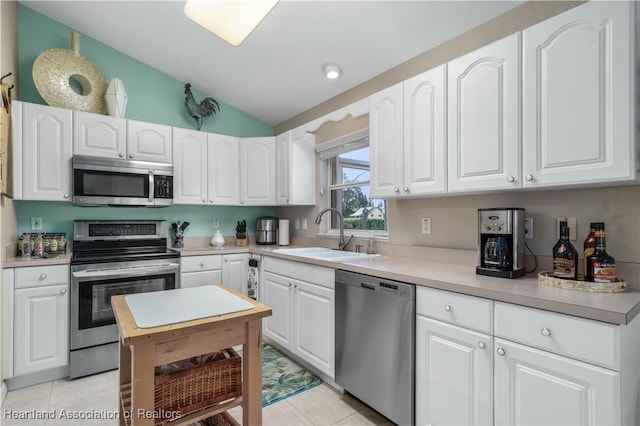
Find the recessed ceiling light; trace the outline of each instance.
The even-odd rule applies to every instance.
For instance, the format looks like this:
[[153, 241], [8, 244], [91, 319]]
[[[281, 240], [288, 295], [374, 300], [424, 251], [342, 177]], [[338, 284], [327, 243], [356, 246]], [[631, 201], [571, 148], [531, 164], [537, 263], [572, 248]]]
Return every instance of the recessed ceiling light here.
[[234, 46], [239, 46], [264, 18], [276, 4], [279, 0], [250, 0], [218, 1], [196, 0], [186, 0], [184, 8], [185, 15], [190, 19]]
[[326, 64], [322, 66], [322, 71], [326, 77], [330, 79], [334, 79], [338, 78], [341, 74], [341, 69], [337, 64], [333, 64], [329, 63], [331, 64]]

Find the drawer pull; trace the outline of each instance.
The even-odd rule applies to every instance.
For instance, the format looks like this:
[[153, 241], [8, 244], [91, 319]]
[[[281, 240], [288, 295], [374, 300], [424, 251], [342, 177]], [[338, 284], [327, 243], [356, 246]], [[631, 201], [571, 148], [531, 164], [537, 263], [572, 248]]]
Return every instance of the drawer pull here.
[[444, 306], [444, 310], [448, 312], [449, 312], [453, 309], [452, 308], [451, 306], [447, 304], [447, 305]]
[[545, 327], [541, 330], [541, 334], [545, 336], [551, 336], [551, 332], [550, 329], [549, 329]]
[[40, 280], [44, 280], [47, 276], [46, 274], [41, 274], [39, 278]]
[[204, 262], [200, 262], [200, 266], [203, 267], [204, 267], [205, 263], [204, 265]]
[[497, 351], [498, 355], [503, 356], [504, 356], [506, 352], [505, 351], [503, 348], [498, 348]]
[[66, 288], [61, 290], [61, 294], [63, 295], [67, 293], [67, 289]]
[[478, 347], [481, 349], [485, 349], [486, 347], [485, 343], [481, 341], [479, 342], [478, 343]]

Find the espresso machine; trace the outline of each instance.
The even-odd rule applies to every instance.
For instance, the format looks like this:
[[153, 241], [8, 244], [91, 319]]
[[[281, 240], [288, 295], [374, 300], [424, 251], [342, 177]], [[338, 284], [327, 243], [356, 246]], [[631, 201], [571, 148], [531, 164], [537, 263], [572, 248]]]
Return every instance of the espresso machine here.
[[517, 278], [525, 275], [524, 258], [524, 216], [525, 212], [523, 208], [485, 208], [478, 210], [478, 265], [476, 269], [476, 274], [505, 278]]

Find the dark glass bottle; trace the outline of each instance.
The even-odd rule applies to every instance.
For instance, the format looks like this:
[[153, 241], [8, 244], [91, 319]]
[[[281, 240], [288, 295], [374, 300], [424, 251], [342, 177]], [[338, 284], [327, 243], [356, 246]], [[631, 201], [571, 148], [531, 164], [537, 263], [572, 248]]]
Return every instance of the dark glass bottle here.
[[589, 281], [604, 283], [608, 283], [615, 282], [616, 278], [615, 269], [615, 259], [606, 252], [605, 228], [604, 223], [597, 223], [594, 231], [596, 248], [594, 253], [590, 256], [586, 279]]
[[584, 242], [583, 249], [584, 249], [583, 254], [584, 263], [583, 268], [583, 275], [586, 279], [588, 270], [590, 266], [590, 257], [595, 251], [596, 244], [595, 243], [595, 227], [599, 223], [590, 223], [590, 232], [586, 238]]
[[560, 221], [560, 238], [553, 248], [553, 271], [554, 277], [563, 279], [578, 280], [578, 253], [569, 240], [569, 229], [567, 225], [567, 221]]

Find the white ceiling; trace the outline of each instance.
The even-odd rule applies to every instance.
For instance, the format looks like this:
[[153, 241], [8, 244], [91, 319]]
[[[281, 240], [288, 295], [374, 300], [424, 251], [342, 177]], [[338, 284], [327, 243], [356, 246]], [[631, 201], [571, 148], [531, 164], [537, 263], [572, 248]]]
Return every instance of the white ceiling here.
[[[524, 1], [281, 1], [239, 47], [233, 47], [186, 18], [183, 12], [183, 1], [27, 1], [21, 3], [183, 82], [191, 82], [194, 87], [267, 123], [274, 126], [478, 25], [519, 5]], [[321, 65], [329, 62], [338, 63], [343, 69], [342, 78], [328, 81], [321, 73]]]

